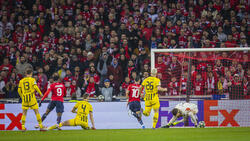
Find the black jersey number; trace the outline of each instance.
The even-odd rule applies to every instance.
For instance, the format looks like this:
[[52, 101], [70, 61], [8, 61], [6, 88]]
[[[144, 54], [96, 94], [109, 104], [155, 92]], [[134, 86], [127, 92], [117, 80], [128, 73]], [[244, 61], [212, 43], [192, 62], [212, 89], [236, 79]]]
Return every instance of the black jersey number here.
[[23, 83], [24, 87], [25, 90], [29, 90], [30, 89], [30, 85], [29, 82], [25, 82]]
[[83, 112], [85, 112], [86, 108], [86, 105], [82, 105]]
[[155, 87], [151, 84], [154, 82], [151, 82], [147, 81], [146, 89], [149, 90], [153, 90], [154, 88]]

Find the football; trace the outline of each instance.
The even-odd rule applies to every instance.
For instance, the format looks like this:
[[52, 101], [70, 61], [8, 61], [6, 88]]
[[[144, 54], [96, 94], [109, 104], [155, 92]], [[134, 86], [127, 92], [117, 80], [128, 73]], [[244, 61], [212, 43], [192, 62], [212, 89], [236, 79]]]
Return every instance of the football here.
[[200, 121], [199, 124], [199, 128], [204, 128], [205, 126], [205, 122], [204, 121]]
[[99, 95], [98, 98], [99, 101], [104, 101], [104, 96], [103, 95]]

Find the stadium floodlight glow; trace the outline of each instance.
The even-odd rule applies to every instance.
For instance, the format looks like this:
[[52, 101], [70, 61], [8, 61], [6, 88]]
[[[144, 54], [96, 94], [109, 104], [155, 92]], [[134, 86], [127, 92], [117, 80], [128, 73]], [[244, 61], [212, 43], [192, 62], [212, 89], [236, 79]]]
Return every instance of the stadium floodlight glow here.
[[250, 47], [241, 48], [237, 47], [239, 48], [193, 48], [177, 49], [151, 49], [151, 69], [155, 67], [155, 53], [174, 53], [189, 52], [209, 52], [224, 51], [250, 51]]

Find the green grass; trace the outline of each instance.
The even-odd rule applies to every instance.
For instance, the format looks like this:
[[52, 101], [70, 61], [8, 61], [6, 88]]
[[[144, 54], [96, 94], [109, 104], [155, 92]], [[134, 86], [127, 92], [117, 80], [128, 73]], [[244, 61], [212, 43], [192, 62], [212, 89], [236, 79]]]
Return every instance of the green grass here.
[[19, 140], [28, 141], [47, 141], [51, 140], [56, 141], [98, 141], [245, 141], [249, 140], [250, 136], [250, 128], [171, 128], [169, 129], [155, 129], [157, 130], [148, 129], [144, 130], [140, 129], [135, 129], [113, 130], [69, 130], [40, 132], [41, 131], [28, 131], [24, 132], [18, 131], [0, 131], [0, 141], [15, 141]]

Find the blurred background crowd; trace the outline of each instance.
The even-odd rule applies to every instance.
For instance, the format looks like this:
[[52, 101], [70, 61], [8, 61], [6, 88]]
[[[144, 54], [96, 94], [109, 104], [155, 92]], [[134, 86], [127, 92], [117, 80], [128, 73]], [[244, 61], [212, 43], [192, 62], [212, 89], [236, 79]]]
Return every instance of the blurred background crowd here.
[[[53, 81], [51, 76], [56, 72], [60, 75], [61, 80], [67, 88], [67, 97], [80, 97], [82, 92], [86, 92], [94, 97], [104, 93], [106, 88], [112, 87], [111, 97], [123, 95], [126, 88], [138, 75], [143, 79], [150, 75], [150, 49], [201, 48], [217, 48], [238, 47], [243, 48], [249, 46], [249, 1], [245, 0], [0, 0], [0, 98], [13, 98], [18, 97], [17, 89], [19, 80], [23, 77], [26, 67], [32, 67], [38, 85], [43, 93]], [[246, 98], [250, 95], [249, 90], [250, 71], [249, 64], [249, 52], [244, 52], [239, 55], [234, 54], [235, 60], [226, 59], [226, 63], [220, 60], [214, 60], [209, 63], [205, 63], [198, 59], [192, 65], [193, 94], [197, 95], [227, 93], [231, 91], [228, 87], [236, 86], [237, 91], [241, 96], [236, 98]], [[169, 90], [165, 95], [173, 95], [186, 94], [185, 89], [187, 72], [185, 68], [187, 61], [174, 56], [164, 54], [156, 57], [156, 66], [159, 72], [159, 76]], [[232, 54], [227, 52], [220, 52], [216, 54], [225, 58], [232, 58]], [[197, 58], [209, 58], [208, 54], [195, 54]], [[203, 90], [198, 92], [198, 87]], [[202, 82], [197, 82], [200, 78]]]

